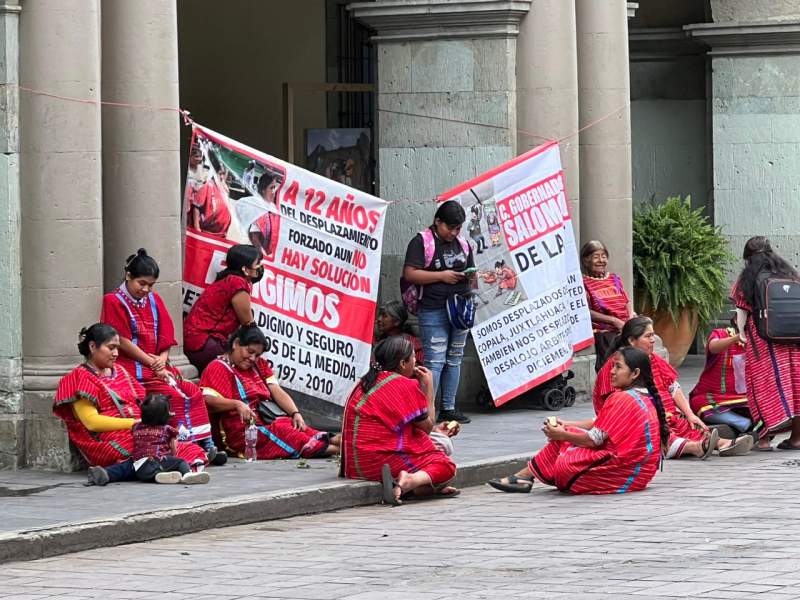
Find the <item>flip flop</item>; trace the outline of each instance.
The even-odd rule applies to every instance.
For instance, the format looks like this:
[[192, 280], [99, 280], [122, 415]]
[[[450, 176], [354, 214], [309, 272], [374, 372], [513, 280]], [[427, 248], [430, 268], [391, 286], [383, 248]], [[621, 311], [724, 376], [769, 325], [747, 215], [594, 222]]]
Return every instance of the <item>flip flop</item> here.
[[753, 438], [749, 435], [744, 435], [739, 437], [729, 446], [719, 451], [719, 455], [722, 457], [733, 456], [740, 456], [749, 453], [753, 446]]
[[503, 483], [501, 479], [493, 479], [486, 483], [492, 487], [507, 493], [528, 493], [531, 491], [533, 484], [533, 478], [519, 477], [513, 474], [507, 476], [508, 483]]
[[788, 438], [778, 443], [777, 448], [781, 450], [796, 451], [800, 451], [800, 446], [793, 446]]
[[763, 447], [756, 444], [757, 445], [754, 445], [752, 449], [753, 451], [764, 452], [771, 452], [775, 449], [771, 446], [769, 446]]
[[455, 498], [461, 494], [461, 490], [454, 488], [453, 492], [445, 494], [437, 491], [437, 492], [430, 494], [417, 495], [413, 491], [405, 493], [401, 497], [403, 502], [412, 501], [420, 501]]
[[716, 448], [717, 444], [719, 440], [719, 432], [715, 429], [710, 432], [710, 433], [703, 445], [704, 453], [700, 458], [700, 460], [704, 460], [708, 459]]
[[397, 485], [397, 481], [392, 476], [390, 467], [388, 464], [384, 464], [381, 471], [382, 479], [382, 494], [384, 503], [394, 506], [402, 504], [401, 500], [395, 496], [394, 490]]

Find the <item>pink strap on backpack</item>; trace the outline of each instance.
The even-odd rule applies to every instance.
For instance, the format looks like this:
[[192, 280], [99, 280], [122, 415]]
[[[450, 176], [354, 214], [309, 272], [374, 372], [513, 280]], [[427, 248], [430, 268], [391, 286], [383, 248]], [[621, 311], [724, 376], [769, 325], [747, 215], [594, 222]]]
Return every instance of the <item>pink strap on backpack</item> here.
[[[424, 252], [424, 268], [428, 268], [432, 263], [435, 253], [435, 240], [434, 235], [430, 228], [426, 228], [425, 230], [419, 232], [423, 242]], [[461, 246], [466, 258], [468, 258], [471, 250], [468, 242], [464, 238], [459, 235], [457, 238]]]

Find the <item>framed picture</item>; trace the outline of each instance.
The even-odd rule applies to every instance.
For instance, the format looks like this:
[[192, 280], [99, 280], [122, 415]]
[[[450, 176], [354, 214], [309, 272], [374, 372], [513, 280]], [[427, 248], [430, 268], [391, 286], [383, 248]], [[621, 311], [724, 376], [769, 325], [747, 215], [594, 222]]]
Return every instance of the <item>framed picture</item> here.
[[306, 169], [344, 184], [372, 194], [371, 145], [371, 131], [366, 128], [332, 128], [328, 129], [306, 129]]

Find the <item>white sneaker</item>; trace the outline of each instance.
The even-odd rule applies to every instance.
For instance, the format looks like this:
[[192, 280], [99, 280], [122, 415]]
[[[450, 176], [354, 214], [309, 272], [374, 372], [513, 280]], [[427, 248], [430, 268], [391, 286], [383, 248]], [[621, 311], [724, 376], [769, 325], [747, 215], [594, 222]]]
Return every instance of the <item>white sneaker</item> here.
[[155, 475], [155, 482], [161, 484], [176, 484], [181, 482], [181, 474], [178, 472], [160, 472]]
[[207, 472], [203, 471], [204, 472], [189, 472], [183, 475], [180, 479], [181, 483], [188, 484], [205, 484], [210, 481], [210, 477]]

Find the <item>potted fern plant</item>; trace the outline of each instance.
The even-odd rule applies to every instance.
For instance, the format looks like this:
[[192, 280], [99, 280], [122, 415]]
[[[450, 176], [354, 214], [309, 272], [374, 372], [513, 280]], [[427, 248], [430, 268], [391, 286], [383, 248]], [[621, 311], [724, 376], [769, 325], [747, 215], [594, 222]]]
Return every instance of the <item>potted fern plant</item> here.
[[669, 351], [671, 364], [676, 367], [682, 363], [695, 336], [699, 325], [705, 326], [722, 311], [729, 290], [726, 279], [727, 268], [733, 260], [727, 241], [718, 227], [713, 226], [703, 214], [703, 208], [691, 209], [691, 199], [688, 195], [683, 201], [680, 197], [671, 197], [661, 204], [650, 200], [635, 211], [633, 221], [633, 257], [635, 300], [638, 312], [653, 317], [655, 329]]

